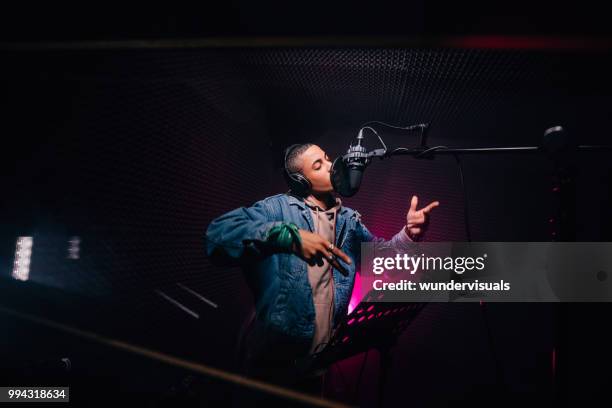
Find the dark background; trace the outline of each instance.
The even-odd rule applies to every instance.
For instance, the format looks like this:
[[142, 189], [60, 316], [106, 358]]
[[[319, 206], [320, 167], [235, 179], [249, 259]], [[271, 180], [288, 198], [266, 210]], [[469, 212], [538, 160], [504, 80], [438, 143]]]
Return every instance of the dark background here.
[[[173, 9], [133, 11], [113, 8], [16, 10], [3, 14], [2, 123], [0, 228], [1, 305], [230, 370], [238, 331], [252, 301], [239, 270], [212, 266], [204, 256], [203, 237], [208, 222], [222, 213], [285, 190], [279, 168], [280, 151], [290, 143], [313, 140], [334, 156], [343, 152], [363, 122], [376, 119], [398, 125], [431, 122], [429, 144], [456, 147], [539, 145], [546, 128], [561, 124], [583, 144], [610, 144], [612, 82], [608, 77], [612, 67], [603, 15], [585, 3], [578, 9], [545, 2], [537, 6], [519, 2], [507, 7], [411, 3], [398, 6], [369, 4], [289, 6], [277, 3], [256, 6], [239, 2], [215, 6], [201, 12]], [[552, 351], [563, 338], [562, 393], [576, 401], [601, 399], [610, 381], [598, 371], [607, 367], [609, 336], [604, 334], [607, 304], [571, 305], [562, 312], [548, 304], [490, 304], [485, 321], [479, 304], [431, 304], [404, 334], [395, 350], [387, 400], [420, 405], [480, 400], [499, 392], [495, 370], [500, 368], [506, 393], [522, 400], [553, 401]], [[2, 360], [5, 373], [22, 373], [25, 365], [69, 356], [73, 362], [72, 380], [92, 377], [119, 386], [137, 398], [154, 399], [177, 390], [197, 390], [201, 399], [219, 402], [225, 389], [211, 379], [197, 375], [191, 385], [182, 385], [190, 374], [2, 314]], [[552, 163], [540, 155], [465, 156], [463, 163], [473, 241], [550, 241], [549, 219], [554, 212]], [[421, 160], [399, 157], [370, 166], [359, 194], [342, 202], [363, 214], [364, 221], [375, 234], [390, 237], [402, 227], [412, 194], [418, 194], [422, 205], [440, 199], [425, 239], [432, 241], [465, 241], [464, 195], [452, 157]], [[576, 234], [577, 241], [610, 241], [612, 168], [605, 154], [579, 156]], [[363, 355], [331, 369], [328, 386], [334, 398], [350, 401]], [[23, 283], [10, 280], [17, 236], [34, 236], [30, 282]], [[377, 355], [370, 352], [358, 402], [373, 406]], [[386, 142], [394, 146], [413, 146], [416, 136], [383, 131]], [[81, 239], [79, 260], [67, 260], [68, 240], [75, 235]], [[199, 314], [197, 320], [163, 298], [159, 290]], [[528, 35], [517, 47], [494, 35]], [[215, 309], [185, 291], [180, 283], [219, 305]], [[497, 367], [491, 353], [485, 324], [490, 325]], [[477, 35], [478, 48], [463, 46], [468, 35]], [[272, 36], [261, 47], [249, 41], [256, 36]], [[222, 39], [221, 46], [210, 47], [209, 38]], [[138, 45], [129, 40], [156, 40]]]
[[188, 5], [167, 3], [140, 5], [116, 2], [90, 2], [81, 5], [47, 4], [6, 4], [0, 19], [0, 32], [6, 40], [43, 42], [53, 40], [123, 40], [127, 38], [193, 38], [215, 36], [310, 36], [327, 35], [362, 36], [416, 35], [420, 36], [501, 34], [514, 35], [609, 36], [612, 31], [607, 19], [605, 3], [592, 0], [577, 2], [561, 2], [552, 0], [499, 2], [472, 0], [451, 3], [441, 0], [391, 1], [341, 0], [332, 2], [319, 0], [293, 3], [279, 0], [271, 0], [254, 3], [246, 0], [232, 0], [221, 2]]

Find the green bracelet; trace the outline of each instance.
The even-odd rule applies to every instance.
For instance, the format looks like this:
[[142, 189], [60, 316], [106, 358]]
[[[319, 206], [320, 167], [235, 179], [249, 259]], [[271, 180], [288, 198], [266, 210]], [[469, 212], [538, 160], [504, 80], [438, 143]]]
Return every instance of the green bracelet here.
[[271, 228], [267, 237], [266, 242], [275, 248], [282, 251], [291, 252], [294, 243], [301, 246], [301, 239], [298, 227], [292, 223], [284, 223]]

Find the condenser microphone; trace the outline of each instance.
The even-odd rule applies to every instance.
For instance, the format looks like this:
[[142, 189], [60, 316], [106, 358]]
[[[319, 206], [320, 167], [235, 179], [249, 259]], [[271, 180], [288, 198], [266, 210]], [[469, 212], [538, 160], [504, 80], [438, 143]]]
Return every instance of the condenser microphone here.
[[368, 154], [364, 146], [362, 146], [363, 134], [363, 128], [357, 136], [357, 144], [350, 145], [346, 155], [336, 158], [332, 166], [331, 175], [331, 180], [335, 191], [342, 196], [346, 197], [350, 197], [356, 194], [360, 187], [364, 171], [370, 161]]
[[[346, 154], [337, 158], [332, 165], [331, 174], [331, 180], [334, 190], [343, 197], [351, 197], [356, 194], [360, 187], [362, 180], [364, 171], [374, 157], [382, 158], [389, 157], [388, 148], [379, 134], [370, 124], [379, 124], [391, 128], [406, 131], [410, 131], [421, 130], [421, 145], [425, 146], [425, 133], [429, 126], [427, 122], [405, 127], [393, 126], [382, 122], [372, 121], [363, 125], [358, 134], [356, 145], [351, 144]], [[367, 152], [365, 146], [361, 145], [364, 138], [363, 133], [365, 129], [369, 130], [377, 136], [382, 148], [377, 149]]]

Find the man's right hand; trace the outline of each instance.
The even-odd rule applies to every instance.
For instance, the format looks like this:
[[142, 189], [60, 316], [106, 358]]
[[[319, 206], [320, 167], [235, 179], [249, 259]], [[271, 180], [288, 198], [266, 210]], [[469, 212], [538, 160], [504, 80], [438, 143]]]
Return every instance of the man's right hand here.
[[338, 257], [348, 264], [352, 264], [350, 257], [342, 251], [334, 246], [329, 241], [318, 234], [308, 231], [300, 229], [299, 232], [301, 239], [301, 246], [294, 246], [294, 252], [311, 265], [323, 265], [323, 258], [329, 261], [335, 268], [341, 267], [334, 258], [334, 256]]

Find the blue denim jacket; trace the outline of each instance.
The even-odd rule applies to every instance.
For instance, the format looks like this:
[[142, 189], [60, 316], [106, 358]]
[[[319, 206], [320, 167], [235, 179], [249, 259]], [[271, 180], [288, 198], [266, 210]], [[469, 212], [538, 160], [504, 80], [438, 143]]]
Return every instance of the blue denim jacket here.
[[[257, 318], [265, 326], [297, 340], [310, 341], [314, 334], [315, 313], [312, 296], [312, 291], [307, 274], [307, 263], [295, 254], [272, 252], [265, 246], [268, 230], [281, 223], [294, 223], [301, 229], [314, 232], [313, 220], [309, 209], [301, 199], [288, 194], [278, 194], [259, 201], [250, 207], [241, 207], [224, 214], [212, 221], [207, 230], [205, 240], [207, 254], [214, 263], [228, 265], [241, 265], [255, 297]], [[342, 205], [336, 218], [336, 246], [346, 253], [353, 262], [349, 265], [338, 259], [349, 275], [344, 276], [335, 270], [333, 274], [335, 294], [334, 326], [347, 312], [355, 278], [355, 272], [360, 263], [362, 242], [385, 241], [372, 235], [362, 222], [358, 212]], [[389, 243], [401, 246], [410, 241], [403, 229]]]

